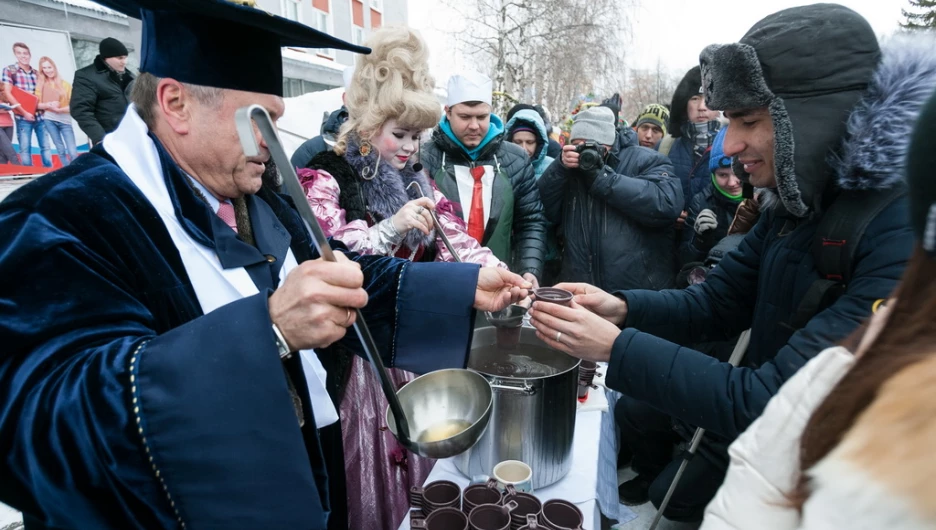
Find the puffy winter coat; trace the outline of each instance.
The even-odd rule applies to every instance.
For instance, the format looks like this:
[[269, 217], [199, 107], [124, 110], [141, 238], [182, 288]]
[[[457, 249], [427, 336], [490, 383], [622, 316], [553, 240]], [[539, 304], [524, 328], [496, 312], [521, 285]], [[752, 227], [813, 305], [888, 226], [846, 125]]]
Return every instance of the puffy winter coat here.
[[100, 143], [106, 134], [115, 130], [129, 106], [128, 91], [134, 77], [128, 69], [122, 78], [108, 66], [101, 57], [97, 56], [92, 64], [80, 69], [75, 73], [70, 110], [73, 117], [94, 144]]
[[[540, 278], [546, 253], [546, 221], [536, 184], [533, 168], [524, 149], [504, 140], [503, 132], [496, 134], [485, 143], [473, 158], [441, 128], [434, 129], [431, 142], [422, 145], [420, 159], [439, 188], [450, 201], [460, 204], [460, 212], [464, 219], [464, 213], [470, 206], [471, 197], [465, 198], [459, 196], [455, 172], [455, 165], [469, 167], [490, 166], [496, 174], [500, 172], [506, 177], [506, 181], [495, 177], [490, 210], [481, 245], [490, 248], [499, 259], [509, 264], [512, 271], [522, 274], [529, 272]], [[491, 115], [491, 126], [503, 130], [503, 124], [496, 115]]]
[[[807, 472], [812, 489], [801, 513], [790, 506], [788, 494], [793, 492], [800, 478], [800, 443], [808, 421], [836, 385], [855, 363], [855, 357], [843, 347], [835, 347], [822, 352], [788, 381], [768, 404], [763, 414], [729, 448], [731, 464], [723, 485], [707, 508], [701, 530], [811, 530], [847, 528], [851, 530], [914, 530], [936, 527], [932, 509], [934, 492], [927, 486], [936, 470], [932, 450], [933, 429], [919, 426], [931, 425], [931, 406], [936, 375], [936, 356], [907, 367], [891, 377], [834, 449]], [[883, 452], [874, 449], [883, 444], [890, 450]]]
[[[630, 307], [625, 328], [613, 346], [607, 384], [683, 421], [731, 438], [752, 424], [778, 389], [812, 357], [849, 334], [870, 314], [874, 302], [890, 295], [902, 274], [913, 245], [906, 197], [899, 198], [871, 219], [855, 250], [851, 280], [842, 296], [798, 330], [791, 323], [801, 302], [818, 275], [812, 249], [823, 205], [829, 205], [841, 188], [883, 190], [901, 184], [906, 144], [915, 116], [936, 83], [936, 61], [927, 50], [888, 49], [881, 62], [877, 41], [868, 23], [851, 10], [830, 3], [784, 10], [757, 23], [741, 41], [752, 46], [764, 71], [781, 73], [770, 79], [786, 112], [772, 118], [786, 120], [775, 128], [775, 143], [788, 148], [776, 150], [777, 177], [783, 191], [775, 208], [766, 211], [737, 249], [726, 256], [702, 284], [680, 291], [632, 291], [621, 293]], [[725, 339], [751, 327], [751, 342], [742, 365], [735, 368], [678, 344]], [[733, 65], [713, 74], [730, 85], [736, 74]], [[846, 163], [830, 167], [829, 152], [836, 152]], [[805, 32], [792, 29], [822, 24], [824, 32]], [[883, 118], [896, 111], [908, 118], [898, 123]], [[791, 213], [804, 203], [812, 207], [799, 215]], [[782, 73], [797, 80], [792, 84]]]
[[[674, 167], [675, 174], [680, 180], [686, 204], [683, 208], [687, 210], [689, 201], [698, 193], [711, 186], [709, 166], [710, 154], [707, 150], [701, 157], [695, 155], [693, 142], [684, 132], [681, 137], [674, 139], [667, 154]], [[657, 146], [658, 150], [663, 142]], [[686, 229], [690, 227], [687, 222]], [[710, 122], [716, 125], [717, 122]]]
[[606, 290], [635, 289], [663, 289], [673, 287], [676, 270], [673, 248], [675, 235], [674, 220], [678, 217], [684, 203], [680, 186], [666, 157], [650, 149], [639, 146], [636, 136], [629, 128], [619, 129], [617, 143], [608, 162], [590, 185], [579, 170], [568, 170], [559, 159], [552, 163], [538, 182], [540, 193], [548, 219], [558, 225], [565, 241], [560, 277], [562, 281], [586, 282]]
[[[722, 239], [726, 236], [740, 201], [733, 201], [719, 192], [713, 184], [699, 192], [693, 197], [688, 206], [688, 213], [684, 229], [682, 231], [682, 243], [680, 249], [680, 263], [704, 261], [710, 250]], [[711, 210], [715, 215], [719, 225], [701, 238], [694, 230], [695, 223], [700, 212], [707, 209]]]

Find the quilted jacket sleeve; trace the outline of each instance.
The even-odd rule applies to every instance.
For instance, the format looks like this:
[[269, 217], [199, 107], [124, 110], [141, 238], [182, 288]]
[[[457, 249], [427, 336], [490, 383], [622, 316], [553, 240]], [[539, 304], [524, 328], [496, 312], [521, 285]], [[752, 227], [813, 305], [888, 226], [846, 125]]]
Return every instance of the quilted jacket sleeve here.
[[542, 275], [547, 247], [546, 239], [547, 223], [533, 169], [525, 153], [519, 153], [522, 149], [512, 144], [505, 144], [502, 153], [506, 159], [500, 162], [506, 164], [505, 169], [512, 185], [515, 203], [513, 223], [513, 248], [515, 272], [521, 274], [529, 272], [538, 277]]

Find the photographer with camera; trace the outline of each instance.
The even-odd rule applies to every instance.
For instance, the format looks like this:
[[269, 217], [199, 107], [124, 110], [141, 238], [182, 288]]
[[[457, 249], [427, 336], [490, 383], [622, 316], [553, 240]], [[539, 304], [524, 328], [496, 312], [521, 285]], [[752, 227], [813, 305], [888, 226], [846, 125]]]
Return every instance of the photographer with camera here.
[[537, 183], [548, 220], [558, 225], [565, 240], [560, 278], [564, 282], [586, 282], [604, 289], [664, 289], [673, 287], [676, 269], [673, 249], [675, 234], [672, 218], [679, 215], [684, 201], [680, 184], [668, 159], [652, 150], [640, 146], [635, 134], [628, 127], [616, 133], [613, 111], [605, 107], [593, 107], [577, 114], [571, 130], [570, 144], [563, 147], [561, 157], [550, 165]]

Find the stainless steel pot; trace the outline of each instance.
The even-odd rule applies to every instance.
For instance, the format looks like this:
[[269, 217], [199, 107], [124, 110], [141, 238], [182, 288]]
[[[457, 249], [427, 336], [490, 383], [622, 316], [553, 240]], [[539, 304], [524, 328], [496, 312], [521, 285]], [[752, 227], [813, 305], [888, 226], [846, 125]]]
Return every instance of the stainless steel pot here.
[[475, 330], [468, 367], [482, 374], [491, 384], [493, 399], [491, 417], [486, 431], [474, 447], [454, 458], [455, 465], [465, 476], [492, 475], [494, 466], [505, 460], [519, 460], [528, 464], [533, 470], [533, 488], [538, 489], [553, 484], [565, 476], [570, 471], [577, 402], [578, 370], [579, 360], [548, 347], [535, 336], [535, 330], [523, 327], [518, 349], [505, 351], [496, 349], [496, 327], [483, 327]]

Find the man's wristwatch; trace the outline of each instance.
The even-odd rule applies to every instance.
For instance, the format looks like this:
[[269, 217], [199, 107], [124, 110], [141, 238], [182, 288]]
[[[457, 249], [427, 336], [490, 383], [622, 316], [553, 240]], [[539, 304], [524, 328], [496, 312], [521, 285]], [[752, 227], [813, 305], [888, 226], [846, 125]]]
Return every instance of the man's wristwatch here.
[[286, 359], [291, 356], [292, 352], [287, 343], [282, 333], [278, 327], [274, 322], [272, 328], [275, 338], [276, 345], [278, 349], [279, 355], [281, 359]]

